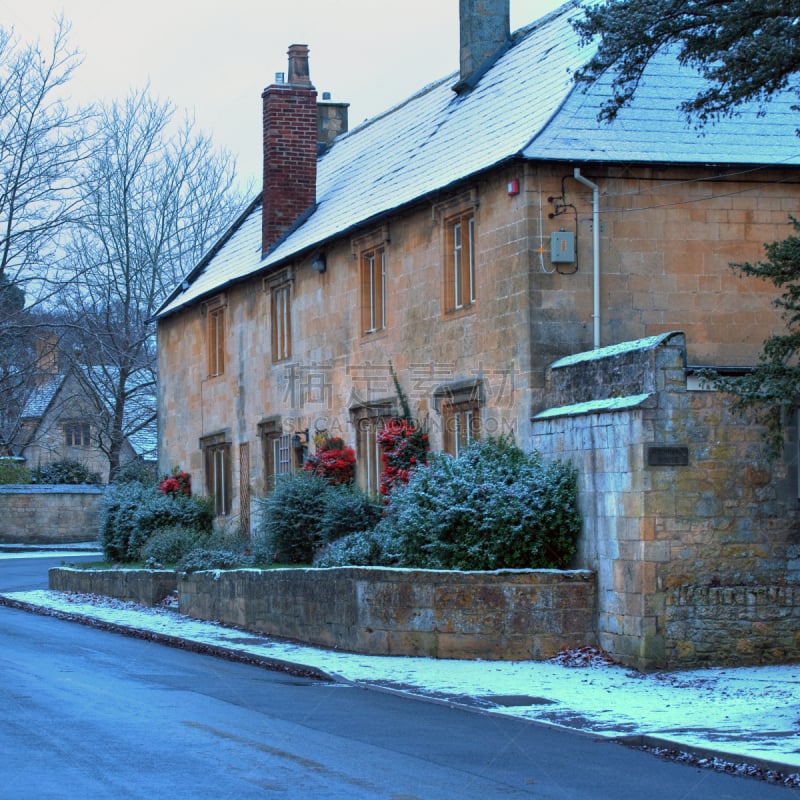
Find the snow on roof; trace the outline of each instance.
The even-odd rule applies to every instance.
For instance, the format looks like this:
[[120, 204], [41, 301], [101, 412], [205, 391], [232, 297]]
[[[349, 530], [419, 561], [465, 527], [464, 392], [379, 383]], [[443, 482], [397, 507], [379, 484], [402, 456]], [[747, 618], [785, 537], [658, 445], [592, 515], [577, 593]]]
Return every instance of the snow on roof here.
[[561, 358], [550, 365], [551, 369], [557, 369], [588, 361], [595, 361], [629, 352], [649, 350], [659, 346], [669, 339], [682, 333], [673, 331], [635, 340], [620, 343], [579, 353]]
[[[147, 459], [155, 459], [157, 454], [157, 430], [156, 415], [157, 401], [153, 375], [147, 370], [138, 370], [129, 374], [126, 386], [126, 399], [123, 423], [123, 430], [133, 432], [126, 434], [126, 438], [137, 455]], [[112, 385], [117, 385], [119, 378], [119, 370], [115, 365], [83, 367], [84, 383], [92, 387], [109, 413], [113, 413], [113, 392]]]
[[600, 107], [612, 95], [611, 84], [614, 75], [608, 74], [592, 85], [575, 87], [550, 123], [541, 130], [524, 152], [525, 158], [534, 159], [615, 162], [646, 162], [741, 165], [800, 165], [800, 141], [797, 137], [797, 97], [789, 91], [774, 96], [762, 109], [756, 102], [739, 105], [731, 116], [719, 118], [701, 129], [678, 108], [681, 102], [692, 98], [709, 85], [702, 76], [688, 67], [680, 65], [673, 51], [662, 50], [651, 60], [637, 88], [634, 100], [612, 123], [598, 122], [597, 117]]
[[22, 418], [38, 418], [43, 416], [61, 385], [65, 377], [62, 373], [53, 377], [46, 383], [37, 387], [28, 399], [21, 414]]
[[187, 289], [175, 291], [158, 313], [161, 318], [231, 283], [303, 255], [391, 211], [428, 198], [439, 191], [515, 157], [539, 160], [676, 162], [780, 165], [800, 163], [800, 143], [795, 136], [796, 122], [791, 107], [797, 100], [788, 93], [773, 98], [764, 117], [754, 108], [742, 107], [741, 114], [700, 131], [693, 129], [676, 108], [680, 101], [692, 96], [703, 78], [665, 52], [653, 61], [630, 108], [624, 110], [613, 124], [597, 122], [597, 112], [609, 93], [607, 79], [587, 89], [575, 85], [571, 75], [593, 55], [594, 46], [582, 46], [571, 22], [581, 11], [579, 2], [572, 1], [514, 34], [512, 45], [483, 75], [471, 91], [455, 94], [456, 73], [430, 84], [404, 102], [339, 137], [318, 160], [317, 204], [308, 218], [261, 258], [261, 205], [256, 201], [189, 277]]
[[578, 61], [578, 38], [569, 21], [578, 12], [576, 3], [572, 2], [514, 35], [514, 46], [486, 73], [472, 91], [458, 95], [452, 90], [459, 77], [457, 72], [431, 84], [407, 100], [339, 137], [318, 162], [317, 205], [312, 215], [264, 258], [260, 258], [261, 238], [261, 206], [254, 206], [235, 232], [186, 291], [176, 294], [157, 314], [162, 317], [222, 286], [288, 260], [387, 212], [418, 200], [520, 153], [536, 130], [542, 129], [572, 88], [570, 71]]
[[615, 412], [640, 407], [654, 395], [650, 393], [641, 394], [588, 401], [565, 406], [547, 409], [535, 415], [534, 420], [541, 420], [567, 416], [580, 416], [593, 413]]

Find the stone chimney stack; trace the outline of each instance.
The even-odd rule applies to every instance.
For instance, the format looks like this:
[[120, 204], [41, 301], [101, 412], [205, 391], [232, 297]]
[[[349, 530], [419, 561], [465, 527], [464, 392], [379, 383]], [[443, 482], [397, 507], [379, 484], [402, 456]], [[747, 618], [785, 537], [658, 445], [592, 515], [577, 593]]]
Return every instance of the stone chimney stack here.
[[331, 143], [335, 138], [348, 131], [348, 103], [332, 101], [329, 93], [323, 92], [322, 100], [317, 105], [318, 118], [317, 139], [320, 149]]
[[299, 218], [316, 203], [317, 121], [316, 91], [309, 78], [308, 46], [294, 43], [288, 50], [288, 81], [284, 82], [281, 74], [276, 75], [276, 81], [265, 89], [262, 95], [263, 107], [263, 185], [262, 208], [262, 253], [266, 253]]
[[486, 69], [510, 44], [510, 0], [459, 0], [460, 28], [460, 79], [454, 90], [458, 92], [472, 88]]

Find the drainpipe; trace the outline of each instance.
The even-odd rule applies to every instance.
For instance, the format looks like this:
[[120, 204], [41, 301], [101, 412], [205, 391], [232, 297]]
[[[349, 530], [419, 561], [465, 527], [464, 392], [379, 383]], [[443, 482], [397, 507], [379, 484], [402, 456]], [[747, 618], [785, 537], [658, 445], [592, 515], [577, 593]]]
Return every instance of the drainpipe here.
[[593, 193], [592, 209], [593, 231], [593, 321], [594, 339], [593, 346], [597, 350], [600, 346], [600, 233], [599, 206], [599, 186], [581, 175], [580, 168], [575, 167], [573, 175], [575, 180], [590, 188]]

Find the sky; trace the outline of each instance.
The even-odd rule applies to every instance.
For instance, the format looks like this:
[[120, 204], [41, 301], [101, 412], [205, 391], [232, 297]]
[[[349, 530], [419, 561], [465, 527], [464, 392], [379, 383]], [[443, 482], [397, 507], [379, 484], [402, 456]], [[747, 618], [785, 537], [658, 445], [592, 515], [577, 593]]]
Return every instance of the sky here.
[[[563, 652], [554, 661], [492, 661], [358, 655], [249, 634], [244, 640], [240, 630], [182, 616], [168, 607], [148, 608], [105, 597], [37, 590], [0, 595], [28, 610], [53, 611], [154, 634], [241, 652], [263, 659], [311, 667], [335, 679], [413, 695], [589, 733], [598, 737], [646, 736], [653, 746], [688, 752], [697, 749], [714, 753], [715, 766], [745, 773], [745, 767], [765, 761], [782, 766], [780, 771], [791, 776], [791, 785], [800, 788], [800, 665], [704, 669], [676, 672], [643, 673], [610, 663], [603, 653], [586, 647]], [[0, 554], [0, 558], [31, 557], [32, 553]]]
[[[296, 43], [308, 44], [311, 79], [319, 94], [330, 91], [332, 100], [350, 103], [349, 122], [351, 128], [412, 95], [417, 89], [458, 70], [458, 0], [289, 0], [137, 0], [137, 4], [115, 0], [0, 0], [0, 24], [25, 41], [50, 41], [56, 17], [61, 13], [72, 26], [69, 42], [85, 57], [69, 88], [76, 102], [122, 99], [132, 90], [148, 85], [152, 94], [193, 115], [199, 129], [211, 135], [216, 145], [232, 152], [237, 159], [240, 180], [261, 181], [261, 93], [278, 72], [287, 72], [287, 46]], [[562, 0], [510, 0], [511, 30], [523, 27], [562, 4]]]

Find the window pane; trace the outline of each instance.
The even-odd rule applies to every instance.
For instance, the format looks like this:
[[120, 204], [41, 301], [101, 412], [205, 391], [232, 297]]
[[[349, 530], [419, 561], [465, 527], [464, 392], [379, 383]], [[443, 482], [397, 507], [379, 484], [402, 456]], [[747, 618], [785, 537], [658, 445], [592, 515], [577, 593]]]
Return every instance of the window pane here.
[[224, 370], [224, 308], [218, 308], [208, 311], [208, 317], [207, 333], [208, 339], [208, 349], [209, 375], [213, 377], [222, 374]]
[[381, 248], [362, 254], [361, 265], [361, 288], [362, 328], [364, 334], [384, 329], [386, 325], [385, 270], [385, 253]]
[[474, 303], [476, 297], [475, 292], [474, 257], [473, 256], [474, 250], [473, 246], [474, 242], [474, 219], [470, 217], [468, 223], [467, 262], [468, 303]]
[[385, 251], [380, 251], [380, 279], [379, 283], [380, 287], [379, 296], [380, 328], [383, 329], [386, 327], [386, 276], [385, 255]]
[[462, 280], [462, 258], [461, 223], [458, 222], [453, 225], [453, 271], [454, 293], [454, 308], [462, 308], [462, 293], [463, 289]]
[[291, 356], [291, 323], [289, 286], [284, 286], [273, 290], [271, 304], [273, 357], [274, 361], [285, 360]]

